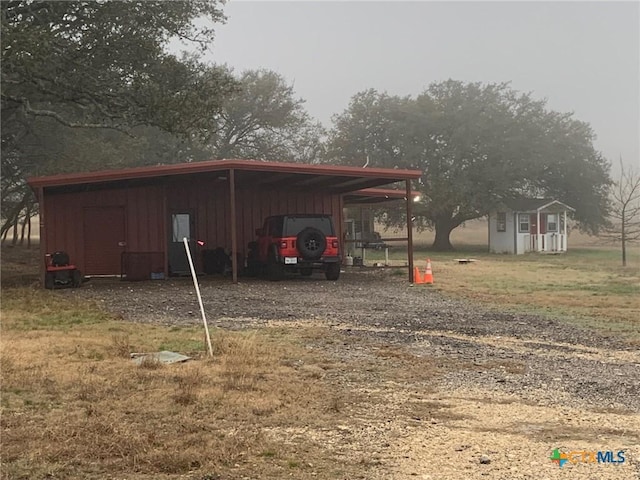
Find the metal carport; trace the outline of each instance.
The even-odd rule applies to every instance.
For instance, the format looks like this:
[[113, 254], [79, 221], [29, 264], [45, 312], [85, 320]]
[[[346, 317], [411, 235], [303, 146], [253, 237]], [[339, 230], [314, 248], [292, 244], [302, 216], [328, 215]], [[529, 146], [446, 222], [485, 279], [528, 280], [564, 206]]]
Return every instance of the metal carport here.
[[[368, 168], [255, 161], [251, 160], [217, 160], [211, 161], [37, 177], [27, 179], [40, 201], [40, 233], [42, 259], [47, 251], [66, 248], [81, 266], [86, 264], [92, 246], [85, 245], [86, 228], [78, 223], [80, 218], [90, 218], [97, 210], [111, 206], [123, 210], [123, 238], [119, 247], [124, 249], [157, 250], [165, 256], [164, 267], [168, 274], [168, 216], [174, 207], [193, 209], [198, 220], [195, 230], [223, 239], [233, 253], [240, 251], [239, 246], [253, 235], [253, 228], [268, 214], [304, 211], [334, 214], [341, 231], [344, 197], [355, 192], [404, 181], [405, 198], [411, 196], [411, 180], [420, 178], [422, 172], [415, 170]], [[411, 201], [406, 201], [409, 243], [409, 279], [412, 280], [412, 244]], [[237, 283], [238, 275], [237, 258], [232, 255], [232, 280]]]

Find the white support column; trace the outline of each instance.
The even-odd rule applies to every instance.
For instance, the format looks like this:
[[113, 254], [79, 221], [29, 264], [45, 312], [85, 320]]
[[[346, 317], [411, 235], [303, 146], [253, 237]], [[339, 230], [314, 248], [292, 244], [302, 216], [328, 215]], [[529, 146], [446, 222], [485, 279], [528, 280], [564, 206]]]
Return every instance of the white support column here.
[[538, 252], [542, 251], [541, 246], [541, 236], [540, 232], [541, 228], [540, 221], [540, 212], [541, 211], [537, 210], [537, 214], [536, 243], [536, 248]]
[[563, 220], [564, 218], [563, 225], [563, 251], [567, 251], [567, 223], [567, 213], [565, 209], [563, 212]]

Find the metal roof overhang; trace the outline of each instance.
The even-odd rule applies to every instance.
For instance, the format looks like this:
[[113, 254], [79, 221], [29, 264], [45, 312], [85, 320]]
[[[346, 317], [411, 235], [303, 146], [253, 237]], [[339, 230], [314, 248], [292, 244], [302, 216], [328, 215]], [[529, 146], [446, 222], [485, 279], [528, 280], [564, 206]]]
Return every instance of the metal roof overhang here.
[[319, 189], [336, 193], [344, 193], [386, 185], [397, 182], [419, 178], [423, 172], [415, 170], [348, 167], [344, 166], [267, 162], [248, 160], [218, 160], [200, 162], [124, 169], [29, 178], [27, 182], [35, 190], [42, 188], [46, 190], [69, 190], [79, 186], [98, 185], [115, 187], [183, 176], [205, 176], [209, 175], [213, 178], [224, 178], [232, 169], [235, 173], [235, 182], [237, 187], [247, 186], [256, 187], [298, 189], [310, 190]]

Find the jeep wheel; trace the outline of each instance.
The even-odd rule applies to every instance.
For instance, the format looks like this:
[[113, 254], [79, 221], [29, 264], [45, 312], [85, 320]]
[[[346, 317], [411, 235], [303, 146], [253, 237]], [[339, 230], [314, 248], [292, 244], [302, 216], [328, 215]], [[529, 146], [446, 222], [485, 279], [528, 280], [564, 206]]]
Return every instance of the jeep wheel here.
[[311, 227], [306, 227], [297, 236], [296, 243], [297, 249], [305, 260], [314, 261], [319, 259], [323, 254], [326, 248], [327, 243], [326, 240], [326, 236], [318, 229]]
[[327, 264], [325, 272], [325, 276], [327, 280], [335, 281], [339, 279], [340, 273], [340, 264], [336, 262], [337, 263], [331, 263]]
[[266, 269], [267, 274], [267, 278], [272, 281], [281, 281], [284, 277], [284, 266], [277, 261], [275, 256], [272, 252], [268, 258]]

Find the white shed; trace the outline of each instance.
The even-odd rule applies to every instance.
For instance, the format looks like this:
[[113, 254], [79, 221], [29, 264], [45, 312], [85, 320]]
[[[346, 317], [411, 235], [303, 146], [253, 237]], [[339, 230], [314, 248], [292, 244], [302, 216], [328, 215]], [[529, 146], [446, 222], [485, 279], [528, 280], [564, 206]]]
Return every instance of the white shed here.
[[574, 211], [573, 208], [557, 200], [547, 199], [522, 198], [510, 201], [502, 207], [489, 213], [489, 249], [491, 253], [523, 254], [529, 252], [563, 252], [567, 250], [567, 211]]

